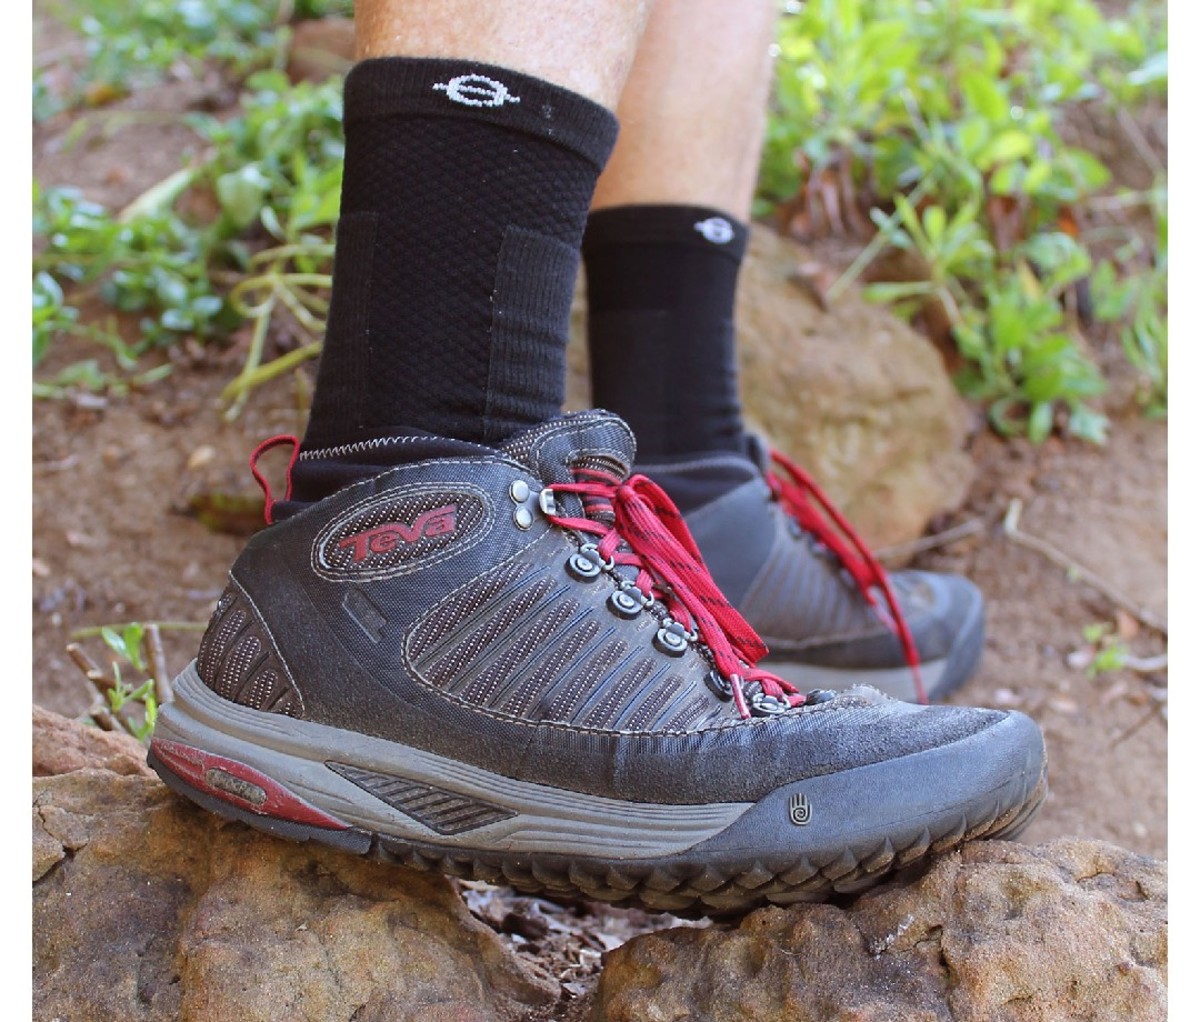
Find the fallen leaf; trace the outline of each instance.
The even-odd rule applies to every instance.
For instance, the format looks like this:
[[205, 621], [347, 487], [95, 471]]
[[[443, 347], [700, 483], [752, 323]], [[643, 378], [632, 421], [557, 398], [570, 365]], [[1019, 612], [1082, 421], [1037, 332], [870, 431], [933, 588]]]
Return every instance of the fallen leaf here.
[[195, 471], [212, 462], [216, 456], [216, 449], [209, 445], [203, 445], [192, 452], [189, 456], [187, 460], [186, 466], [189, 471]]
[[1140, 626], [1136, 618], [1124, 609], [1118, 608], [1115, 617], [1118, 637], [1127, 642], [1133, 639], [1139, 634]]

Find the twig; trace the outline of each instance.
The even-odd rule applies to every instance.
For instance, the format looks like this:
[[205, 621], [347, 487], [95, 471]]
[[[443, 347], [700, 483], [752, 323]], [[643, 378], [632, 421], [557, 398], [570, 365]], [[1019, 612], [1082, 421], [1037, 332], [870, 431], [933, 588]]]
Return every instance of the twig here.
[[1154, 674], [1167, 669], [1168, 665], [1168, 654], [1164, 653], [1156, 656], [1146, 657], [1138, 657], [1128, 654], [1122, 662], [1123, 667], [1136, 673], [1147, 674]]
[[1166, 169], [1154, 151], [1140, 127], [1124, 108], [1119, 108], [1117, 114], [1119, 123], [1133, 143], [1139, 154], [1158, 178], [1166, 175]]
[[1018, 525], [1023, 507], [1022, 500], [1014, 499], [1010, 504], [1004, 519], [1004, 532], [1013, 542], [1039, 553], [1067, 571], [1072, 576], [1086, 583], [1111, 601], [1131, 614], [1143, 624], [1167, 637], [1167, 622], [1152, 611], [1137, 604], [1100, 576], [1072, 560], [1047, 541], [1020, 530]]
[[[141, 622], [146, 629], [152, 626], [161, 631], [169, 630], [176, 631], [193, 631], [200, 632], [206, 629], [208, 623], [200, 621], [184, 621], [161, 620], [150, 622]], [[71, 634], [72, 639], [87, 638], [101, 635], [105, 629], [121, 630], [131, 622], [116, 622], [88, 627], [74, 630]]]
[[[65, 648], [68, 654], [84, 674], [87, 679], [107, 703], [109, 698], [109, 691], [117, 688], [117, 680], [108, 677], [83, 648], [75, 643], [71, 643]], [[135, 723], [122, 711], [111, 712], [106, 709], [102, 711], [110, 723], [119, 723], [122, 729], [136, 738]], [[111, 725], [104, 730], [116, 730]], [[99, 715], [93, 714], [94, 718], [99, 722]]]
[[155, 695], [158, 705], [163, 705], [173, 700], [173, 689], [163, 649], [160, 631], [157, 624], [146, 625], [145, 636], [148, 657], [155, 684]]
[[98, 705], [88, 714], [92, 719], [100, 730], [111, 732], [118, 730], [118, 726], [111, 713], [105, 708]]
[[[831, 305], [839, 299], [842, 294], [862, 273], [866, 268], [891, 242], [891, 231], [897, 227], [901, 219], [901, 212], [897, 210], [885, 219], [888, 230], [879, 229], [876, 234], [862, 250], [851, 264], [826, 292], [826, 300]], [[910, 194], [909, 199], [915, 206], [932, 188], [932, 178], [927, 177]]]
[[1139, 730], [1151, 719], [1162, 712], [1162, 707], [1154, 705], [1133, 724], [1116, 738], [1112, 742], [1110, 746], [1114, 748], [1126, 740]]
[[985, 528], [985, 521], [981, 516], [967, 521], [941, 532], [906, 543], [883, 548], [875, 552], [879, 561], [902, 561], [922, 552], [939, 548], [980, 532]]

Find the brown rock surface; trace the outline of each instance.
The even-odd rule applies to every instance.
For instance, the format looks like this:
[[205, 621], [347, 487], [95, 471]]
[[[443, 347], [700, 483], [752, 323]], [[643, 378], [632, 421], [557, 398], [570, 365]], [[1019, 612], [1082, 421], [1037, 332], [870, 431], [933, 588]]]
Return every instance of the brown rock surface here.
[[120, 775], [154, 775], [146, 763], [146, 749], [131, 736], [80, 726], [73, 721], [34, 705], [33, 710], [32, 773], [34, 777], [59, 775], [87, 767], [104, 769]]
[[[959, 507], [971, 481], [974, 465], [963, 450], [969, 417], [934, 347], [884, 308], [868, 305], [853, 287], [823, 311], [795, 277], [799, 267], [810, 260], [804, 248], [756, 225], [740, 279], [737, 313], [742, 393], [747, 419], [785, 453], [811, 473], [873, 546], [888, 546], [920, 537], [933, 516]], [[570, 408], [588, 407], [585, 299], [581, 289], [573, 315], [567, 402]]]
[[827, 905], [761, 910], [746, 917], [737, 928], [677, 929], [636, 938], [607, 956], [596, 997], [595, 1022], [661, 1022], [703, 1019], [707, 1022], [978, 1022], [1154, 1022], [1166, 1018], [1166, 865], [1099, 842], [1064, 840], [1032, 848], [1006, 842], [979, 842], [939, 861], [922, 879], [907, 886], [896, 884], [865, 895], [845, 909]]
[[[85, 768], [33, 780], [34, 880], [33, 892], [34, 1020], [84, 1022], [263, 1022], [309, 1020], [316, 1022], [506, 1022], [556, 998], [559, 985], [517, 961], [489, 929], [472, 917], [448, 881], [322, 849], [269, 839], [239, 825], [228, 825], [174, 797], [156, 778]], [[63, 735], [83, 728], [43, 712], [39, 718]]]

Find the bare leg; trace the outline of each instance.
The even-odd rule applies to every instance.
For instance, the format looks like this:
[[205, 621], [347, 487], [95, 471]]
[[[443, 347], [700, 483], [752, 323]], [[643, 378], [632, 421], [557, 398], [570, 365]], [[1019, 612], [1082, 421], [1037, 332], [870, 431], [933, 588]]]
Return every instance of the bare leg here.
[[774, 34], [776, 4], [771, 0], [657, 0], [617, 110], [622, 129], [616, 149], [597, 187], [593, 209], [639, 204], [684, 204], [717, 208], [748, 220], [765, 126], [772, 65], [769, 50]]
[[462, 58], [496, 64], [548, 80], [614, 109], [626, 81], [653, 0], [506, 0], [502, 2], [469, 0], [357, 0], [355, 10], [358, 59], [389, 56]]
[[[694, 454], [743, 451], [745, 443], [737, 380], [733, 319], [737, 275], [743, 253], [766, 118], [776, 4], [771, 0], [661, 0], [653, 11], [618, 109], [621, 130], [614, 153], [598, 183], [584, 244], [589, 300], [589, 341], [593, 403], [625, 417], [637, 434], [642, 465]], [[707, 501], [728, 481], [722, 478], [711, 487], [673, 494], [681, 504]]]

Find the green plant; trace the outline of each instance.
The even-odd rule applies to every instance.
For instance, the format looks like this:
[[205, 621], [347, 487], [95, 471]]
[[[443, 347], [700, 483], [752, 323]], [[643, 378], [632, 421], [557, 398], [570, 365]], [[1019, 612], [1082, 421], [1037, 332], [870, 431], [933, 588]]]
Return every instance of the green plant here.
[[[132, 374], [147, 351], [187, 336], [202, 339], [225, 336], [248, 318], [254, 324], [250, 357], [231, 395], [239, 401], [264, 376], [260, 371], [268, 327], [286, 313], [286, 326], [306, 358], [319, 351], [332, 255], [331, 234], [338, 210], [342, 154], [340, 81], [292, 86], [279, 71], [251, 76], [241, 115], [224, 121], [201, 114], [189, 122], [212, 147], [206, 161], [171, 175], [120, 213], [112, 213], [69, 189], [34, 189], [35, 233], [33, 358], [36, 367], [56, 335], [75, 332], [105, 345], [117, 356], [118, 368]], [[116, 327], [79, 326], [78, 302], [92, 294], [119, 312], [141, 314], [136, 341], [127, 344]], [[62, 380], [42, 384], [39, 396], [57, 396], [67, 385], [110, 390], [126, 384], [79, 364]], [[204, 219], [181, 211], [189, 195], [214, 211]], [[286, 365], [301, 359], [289, 351]]]
[[282, 60], [286, 37], [280, 33], [280, 5], [249, 0], [146, 0], [133, 4], [112, 0], [90, 0], [86, 3], [65, 3], [58, 5], [54, 13], [86, 40], [86, 60], [76, 80], [74, 95], [52, 98], [41, 79], [35, 78], [35, 119], [43, 118], [70, 106], [103, 104], [141, 86], [153, 84], [186, 67], [196, 74], [207, 64], [216, 64], [239, 76]]
[[1083, 637], [1091, 648], [1091, 655], [1085, 669], [1090, 677], [1122, 669], [1130, 658], [1130, 651], [1128, 645], [1118, 637], [1112, 624], [1107, 622], [1096, 622], [1083, 628]]
[[[760, 181], [758, 212], [779, 214], [799, 230], [837, 229], [873, 239], [830, 295], [847, 286], [886, 246], [908, 252], [919, 279], [876, 284], [867, 294], [909, 313], [935, 302], [967, 365], [958, 378], [965, 392], [986, 403], [995, 428], [1043, 439], [1060, 420], [1068, 432], [1098, 441], [1104, 434], [1104, 419], [1090, 404], [1106, 384], [1079, 341], [1069, 310], [1092, 273], [1102, 315], [1119, 322], [1128, 359], [1148, 381], [1148, 407], [1166, 408], [1165, 225], [1149, 272], [1134, 260], [1096, 264], [1079, 230], [1076, 211], [1108, 187], [1110, 173], [1092, 154], [1064, 142], [1062, 122], [1071, 105], [1089, 102], [1121, 107], [1164, 95], [1166, 72], [1165, 11], [1159, 3], [1135, 3], [1124, 18], [1105, 16], [1091, 0], [933, 0], [918, 7], [902, 0], [811, 0], [787, 5], [779, 39], [778, 83]], [[1130, 285], [1113, 295], [1118, 279]]]
[[[106, 667], [99, 666], [78, 642], [72, 642], [66, 649], [90, 683], [104, 699], [104, 705], [94, 710], [92, 716], [96, 723], [108, 730], [118, 726], [143, 742], [147, 740], [153, 730], [159, 707], [172, 698], [169, 672], [163, 654], [161, 631], [166, 629], [203, 630], [204, 623], [160, 622], [128, 622], [118, 625], [104, 625], [75, 632], [74, 639], [100, 638], [108, 651]], [[124, 676], [126, 670], [137, 673], [134, 681], [127, 681]]]

